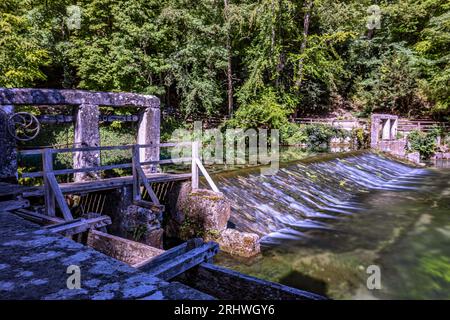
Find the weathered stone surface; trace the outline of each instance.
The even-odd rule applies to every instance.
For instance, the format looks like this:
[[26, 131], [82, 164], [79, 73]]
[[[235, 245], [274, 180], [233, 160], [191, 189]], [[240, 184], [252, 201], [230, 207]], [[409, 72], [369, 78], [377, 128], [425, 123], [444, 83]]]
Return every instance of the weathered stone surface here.
[[377, 149], [384, 152], [387, 152], [393, 155], [401, 157], [405, 157], [406, 155], [407, 147], [407, 143], [406, 139], [400, 139], [396, 140], [392, 140], [380, 141], [378, 143]]
[[[124, 264], [90, 248], [58, 235], [42, 229], [36, 225], [7, 212], [0, 212], [0, 299], [98, 299], [102, 300], [109, 299], [214, 299], [209, 295], [205, 294], [178, 283], [168, 283]], [[67, 274], [67, 269], [71, 264], [80, 267], [81, 277], [81, 289], [68, 289], [67, 282], [72, 273]]]
[[378, 149], [378, 144], [380, 140], [392, 140], [396, 138], [398, 121], [398, 117], [394, 115], [384, 114], [373, 114], [371, 117], [371, 148]]
[[164, 251], [154, 247], [127, 239], [115, 236], [92, 229], [88, 232], [87, 245], [92, 248], [109, 256], [126, 263], [134, 267], [142, 262], [159, 255], [163, 253]]
[[[98, 124], [98, 118], [100, 114], [98, 106], [94, 105], [83, 104], [78, 107], [76, 111], [76, 119], [75, 126], [74, 143], [76, 147], [96, 147], [100, 146], [100, 134]], [[100, 151], [82, 151], [80, 152], [74, 152], [73, 157], [73, 166], [75, 169], [80, 168], [86, 168], [100, 166]], [[86, 181], [94, 179], [99, 179], [99, 175], [98, 172], [78, 172], [74, 174], [74, 181], [77, 182]]]
[[156, 248], [163, 249], [163, 240], [164, 230], [161, 228], [157, 229], [156, 229], [148, 231], [144, 236], [144, 240], [143, 242]]
[[231, 213], [231, 206], [230, 202], [223, 194], [214, 192], [209, 190], [199, 189], [192, 192], [190, 183], [181, 183], [173, 190], [169, 196], [166, 210], [169, 215], [166, 227], [166, 234], [170, 237], [177, 237], [184, 240], [196, 237], [201, 237], [206, 241], [214, 241], [218, 243], [221, 250], [234, 255], [249, 257], [256, 255], [260, 252], [259, 239], [258, 235], [251, 233], [245, 233], [227, 228], [228, 221]]
[[14, 106], [0, 106], [0, 181], [5, 182], [15, 182], [17, 179], [17, 159], [16, 142], [14, 137], [9, 134], [8, 129], [8, 120], [10, 116], [14, 113]]
[[[140, 115], [139, 122], [139, 126], [137, 138], [137, 144], [142, 145], [154, 145], [154, 147], [141, 148], [139, 153], [139, 157], [141, 162], [153, 161], [159, 161], [160, 157], [160, 149], [159, 145], [160, 141], [160, 113], [159, 109], [146, 108]], [[149, 165], [144, 165], [143, 168], [146, 173], [152, 173], [157, 171], [157, 164], [151, 164]]]
[[218, 242], [221, 250], [230, 254], [239, 256], [244, 257], [252, 257], [259, 254], [260, 252], [259, 236], [257, 234], [253, 233], [242, 232], [234, 229], [227, 229], [222, 231], [219, 236], [206, 239], [208, 241], [210, 240]]
[[435, 154], [435, 155], [430, 158], [432, 159], [450, 159], [450, 152], [438, 152], [436, 153]]
[[207, 263], [202, 263], [201, 265], [186, 272], [174, 279], [205, 292], [213, 293], [217, 298], [228, 300], [322, 300], [326, 298], [316, 294], [290, 287], [280, 284], [256, 278], [228, 269], [215, 265]]
[[144, 107], [159, 108], [160, 102], [158, 98], [154, 96], [128, 93], [94, 92], [90, 91], [76, 90], [41, 89], [29, 89], [27, 88], [13, 89], [0, 88], [0, 105], [76, 105], [87, 104], [118, 107], [125, 106], [131, 106]]
[[175, 206], [169, 210], [171, 217], [170, 225], [168, 232], [179, 236], [183, 239], [187, 239], [199, 236], [203, 236], [208, 233], [217, 235], [227, 227], [227, 223], [231, 213], [231, 209], [230, 202], [225, 198], [223, 194], [214, 192], [209, 190], [199, 189], [192, 192], [189, 183], [183, 183], [178, 193], [178, 197], [175, 201]]
[[420, 158], [420, 153], [418, 152], [414, 152], [412, 153], [408, 153], [406, 156], [407, 160], [408, 160], [417, 164], [419, 164], [421, 159]]

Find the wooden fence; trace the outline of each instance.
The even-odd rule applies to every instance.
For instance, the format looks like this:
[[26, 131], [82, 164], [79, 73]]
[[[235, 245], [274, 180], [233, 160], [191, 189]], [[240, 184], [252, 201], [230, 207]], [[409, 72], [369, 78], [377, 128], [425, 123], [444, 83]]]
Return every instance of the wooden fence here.
[[[29, 178], [43, 177], [44, 185], [44, 189], [45, 209], [48, 216], [55, 216], [55, 199], [66, 221], [73, 220], [70, 210], [65, 200], [56, 178], [57, 175], [73, 174], [79, 172], [95, 172], [116, 169], [131, 168], [133, 181], [133, 200], [137, 203], [155, 208], [161, 208], [159, 201], [149, 182], [149, 177], [153, 174], [146, 174], [142, 166], [149, 165], [191, 162], [191, 181], [193, 189], [199, 189], [199, 172], [201, 172], [214, 192], [219, 192], [219, 190], [211, 178], [201, 162], [199, 155], [199, 141], [194, 142], [174, 143], [163, 143], [156, 145], [137, 145], [91, 147], [52, 149], [48, 148], [44, 149], [24, 150], [19, 153], [22, 155], [42, 155], [42, 171], [22, 173], [22, 177]], [[92, 151], [103, 151], [106, 150], [132, 150], [132, 163], [106, 165], [92, 166], [87, 167], [55, 170], [53, 166], [53, 155], [60, 153], [89, 152]], [[190, 145], [192, 149], [192, 156], [183, 158], [159, 160], [155, 161], [140, 161], [139, 156], [139, 151], [143, 148], [190, 146]], [[140, 189], [142, 183], [145, 189], [153, 202], [146, 204], [142, 201]], [[103, 181], [92, 181], [92, 183], [100, 183]]]

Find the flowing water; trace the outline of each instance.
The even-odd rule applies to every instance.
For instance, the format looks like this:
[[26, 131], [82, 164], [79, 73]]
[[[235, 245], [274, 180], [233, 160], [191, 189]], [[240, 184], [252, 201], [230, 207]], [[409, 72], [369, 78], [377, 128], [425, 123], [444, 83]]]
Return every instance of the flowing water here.
[[[216, 262], [245, 273], [325, 295], [332, 298], [351, 298], [414, 299], [427, 298], [450, 299], [450, 170], [445, 168], [433, 169], [414, 168], [369, 152], [356, 152], [316, 158], [286, 164], [273, 176], [261, 176], [258, 169], [248, 169], [218, 174], [214, 177], [220, 188], [232, 202], [231, 224], [238, 230], [258, 233], [261, 237], [263, 254], [255, 259], [247, 260], [232, 258], [225, 255], [219, 256]], [[371, 265], [379, 266], [381, 273], [381, 289], [368, 290], [366, 283], [368, 277], [367, 268]]]

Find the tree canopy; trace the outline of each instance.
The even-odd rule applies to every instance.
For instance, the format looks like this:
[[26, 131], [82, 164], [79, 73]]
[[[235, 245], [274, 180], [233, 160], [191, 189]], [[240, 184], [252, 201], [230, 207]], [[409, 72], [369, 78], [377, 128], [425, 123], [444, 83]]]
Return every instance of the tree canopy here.
[[[37, 0], [3, 0], [0, 6], [0, 86], [9, 87], [29, 86], [136, 92], [160, 96], [164, 108], [173, 109], [185, 117], [226, 115], [233, 111], [242, 116], [261, 111], [260, 119], [275, 112], [283, 117], [328, 112], [337, 107], [344, 107], [360, 115], [367, 115], [375, 111], [386, 111], [399, 114], [445, 116], [449, 115], [450, 93], [450, 0], [396, 0], [386, 1], [350, 0], [200, 0], [196, 1], [178, 0], [63, 0], [59, 1]], [[368, 28], [371, 5], [379, 5], [380, 24], [375, 28]], [[78, 26], [70, 26], [70, 19], [81, 19]], [[79, 7], [79, 18], [73, 10], [74, 5]], [[264, 104], [274, 107], [265, 111]]]

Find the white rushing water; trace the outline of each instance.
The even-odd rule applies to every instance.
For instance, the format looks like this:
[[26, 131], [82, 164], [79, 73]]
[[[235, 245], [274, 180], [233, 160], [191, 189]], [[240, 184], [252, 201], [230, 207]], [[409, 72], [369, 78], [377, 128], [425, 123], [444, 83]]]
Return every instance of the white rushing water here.
[[413, 184], [426, 170], [414, 168], [371, 153], [366, 153], [347, 157], [309, 163], [295, 163], [281, 169], [273, 176], [263, 176], [258, 173], [238, 172], [232, 176], [218, 174], [215, 178], [221, 190], [232, 202], [232, 216], [230, 220], [238, 230], [258, 233], [262, 238], [262, 244], [277, 244], [283, 241], [298, 240], [307, 237], [306, 231], [313, 229], [333, 230], [330, 223], [331, 219], [341, 219], [354, 214], [362, 209], [361, 205], [351, 199], [357, 194], [366, 193], [372, 190], [410, 190], [415, 188]]

